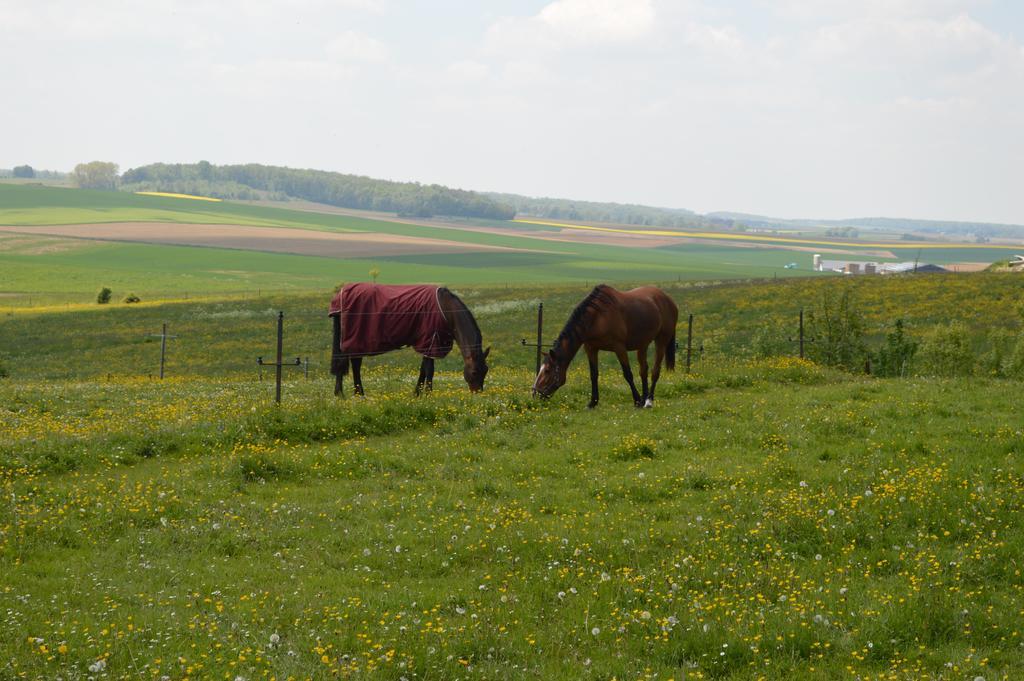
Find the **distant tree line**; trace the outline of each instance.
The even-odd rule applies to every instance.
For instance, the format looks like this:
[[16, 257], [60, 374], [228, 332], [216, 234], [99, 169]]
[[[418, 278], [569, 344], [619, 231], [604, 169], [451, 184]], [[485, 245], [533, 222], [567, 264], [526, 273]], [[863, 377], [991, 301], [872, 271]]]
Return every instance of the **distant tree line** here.
[[850, 226], [841, 226], [839, 227], [831, 227], [825, 230], [824, 235], [828, 237], [836, 237], [855, 238], [859, 236], [859, 231], [857, 228]]
[[735, 230], [741, 224], [733, 220], [712, 218], [683, 209], [653, 207], [635, 204], [583, 201], [553, 198], [536, 198], [513, 194], [499, 193], [488, 193], [487, 196], [512, 206], [519, 216], [531, 216], [555, 220], [571, 220], [601, 222], [655, 227], [700, 228], [713, 227]]
[[118, 184], [118, 165], [111, 162], [93, 161], [88, 163], [81, 163], [76, 165], [70, 176], [79, 188], [107, 190], [116, 189]]
[[294, 198], [354, 209], [395, 212], [402, 215], [425, 217], [437, 215], [484, 218], [505, 220], [515, 217], [514, 207], [476, 192], [454, 189], [438, 185], [388, 181], [339, 173], [253, 164], [219, 166], [203, 161], [195, 164], [153, 164], [128, 170], [121, 176], [121, 188], [130, 191], [147, 190], [192, 193], [229, 199]]
[[38, 170], [27, 164], [18, 166], [11, 169], [0, 169], [0, 178], [44, 179], [62, 179], [68, 176], [66, 173], [56, 171], [44, 170]]

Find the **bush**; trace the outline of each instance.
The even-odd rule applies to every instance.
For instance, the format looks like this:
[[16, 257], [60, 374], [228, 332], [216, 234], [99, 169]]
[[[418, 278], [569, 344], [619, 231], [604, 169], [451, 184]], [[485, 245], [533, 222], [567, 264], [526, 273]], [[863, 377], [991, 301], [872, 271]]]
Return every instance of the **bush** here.
[[967, 326], [963, 322], [955, 321], [948, 324], [934, 327], [926, 334], [922, 341], [920, 351], [920, 369], [923, 374], [933, 376], [963, 376], [972, 373], [974, 362]]
[[1014, 345], [1015, 335], [1007, 329], [998, 328], [991, 330], [987, 336], [988, 350], [979, 358], [977, 369], [982, 375], [999, 377], [1010, 375], [1010, 366], [1015, 348]]
[[97, 294], [96, 300], [97, 304], [107, 304], [111, 301], [112, 292], [109, 287], [103, 287]]
[[884, 377], [902, 377], [909, 374], [911, 360], [917, 352], [918, 344], [908, 338], [904, 331], [904, 324], [902, 318], [896, 322], [892, 331], [887, 334], [885, 342], [878, 352], [875, 358], [875, 374]]
[[1002, 368], [1004, 376], [1020, 379], [1024, 379], [1024, 334], [1019, 334], [1017, 338], [1016, 342], [1008, 354]]
[[823, 294], [821, 307], [811, 318], [811, 327], [814, 340], [810, 352], [812, 358], [818, 363], [841, 368], [850, 371], [861, 371], [868, 354], [863, 338], [864, 332], [864, 322], [861, 313], [856, 309], [851, 290], [846, 288], [836, 303], [827, 289]]
[[141, 302], [141, 299], [133, 293], [131, 293], [124, 298], [123, 302], [127, 304], [132, 304]]
[[793, 352], [794, 345], [788, 341], [787, 330], [784, 322], [778, 319], [770, 319], [763, 322], [755, 331], [751, 339], [751, 350], [754, 357], [759, 359], [787, 355]]

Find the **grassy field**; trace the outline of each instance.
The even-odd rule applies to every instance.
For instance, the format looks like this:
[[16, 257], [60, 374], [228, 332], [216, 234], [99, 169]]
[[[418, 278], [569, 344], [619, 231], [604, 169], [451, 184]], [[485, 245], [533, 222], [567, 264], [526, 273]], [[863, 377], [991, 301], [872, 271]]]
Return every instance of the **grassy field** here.
[[[1024, 501], [1024, 434], [1019, 382], [988, 377], [881, 379], [836, 371], [791, 357], [754, 358], [753, 341], [768, 328], [788, 354], [799, 308], [819, 314], [826, 301], [850, 292], [874, 347], [900, 318], [915, 339], [937, 324], [964, 322], [972, 352], [981, 355], [993, 330], [1021, 336], [1024, 278], [1009, 274], [665, 282], [683, 316], [695, 314], [695, 371], [663, 374], [654, 410], [636, 410], [612, 358], [603, 358], [601, 406], [587, 411], [588, 380], [578, 357], [565, 388], [546, 402], [529, 397], [534, 354], [518, 340], [533, 337], [537, 303], [544, 302], [548, 342], [592, 283], [586, 278], [650, 281], [629, 254], [556, 253], [552, 262], [421, 260], [393, 264], [421, 277], [434, 271], [464, 297], [493, 350], [485, 393], [469, 395], [456, 359], [442, 360], [432, 396], [412, 398], [418, 360], [407, 350], [366, 362], [366, 398], [334, 399], [327, 370], [330, 334], [325, 309], [339, 272], [365, 277], [345, 262], [244, 252], [119, 244], [0, 256], [0, 281], [53, 282], [52, 299], [0, 311], [0, 679], [549, 679], [1017, 679], [1024, 675], [1024, 538], [1018, 521]], [[273, 405], [270, 380], [258, 381], [255, 357], [273, 355], [276, 311], [285, 310], [285, 357], [310, 357], [310, 375], [287, 368], [283, 405]], [[104, 306], [62, 299], [73, 286], [94, 288], [107, 279], [127, 288], [141, 281], [180, 299]], [[168, 380], [157, 381], [160, 324], [169, 323]], [[514, 286], [478, 276], [504, 268], [522, 274]], [[528, 274], [550, 270], [571, 282], [528, 284]], [[720, 267], [724, 253], [703, 245], [708, 272]], [[226, 296], [241, 281], [250, 293]], [[98, 267], [106, 279], [87, 283]]]
[[1020, 578], [1024, 440], [1017, 386], [994, 380], [879, 380], [834, 373], [794, 359], [722, 364], [665, 378], [655, 410], [634, 410], [619, 376], [605, 373], [602, 406], [587, 412], [584, 376], [576, 371], [565, 389], [547, 403], [528, 398], [529, 370], [498, 365], [484, 394], [472, 397], [449, 372], [431, 397], [411, 398], [411, 369], [372, 368], [366, 399], [334, 400], [326, 377], [288, 380], [283, 407], [273, 406], [267, 386], [250, 379], [189, 377], [167, 380], [0, 381], [4, 428], [0, 433], [0, 613], [0, 676], [7, 678], [342, 678], [819, 679], [848, 678], [1015, 679], [1024, 671]]
[[[307, 290], [330, 287], [340, 280], [363, 279], [371, 267], [379, 267], [382, 282], [430, 281], [457, 284], [680, 280], [806, 276], [810, 268], [810, 252], [694, 243], [662, 248], [643, 249], [567, 241], [541, 241], [524, 236], [532, 231], [554, 229], [543, 225], [520, 225], [524, 235], [491, 233], [230, 202], [213, 203], [186, 199], [0, 183], [0, 224], [29, 226], [100, 222], [151, 221], [272, 226], [321, 231], [370, 232], [518, 249], [531, 252], [426, 254], [367, 258], [336, 259], [227, 249], [80, 241], [72, 249], [65, 238], [25, 247], [0, 237], [0, 306], [43, 304], [88, 302], [100, 286], [111, 286], [119, 298], [131, 291], [147, 299], [170, 299], [184, 294]], [[920, 259], [933, 262], [985, 261], [1006, 258], [1006, 249], [965, 247], [921, 250]], [[904, 251], [907, 259], [918, 257], [916, 247]], [[784, 269], [792, 261], [799, 269]]]
[[[14, 377], [28, 379], [50, 378], [72, 380], [105, 376], [145, 376], [157, 370], [159, 343], [152, 335], [165, 323], [178, 338], [170, 343], [168, 371], [175, 374], [210, 376], [254, 376], [256, 355], [268, 356], [273, 349], [276, 312], [286, 312], [285, 353], [310, 358], [315, 371], [324, 372], [329, 352], [329, 325], [325, 313], [332, 290], [256, 296], [254, 287], [252, 294], [221, 299], [215, 295], [168, 303], [59, 305], [48, 308], [13, 308], [0, 315], [0, 357]], [[796, 351], [785, 339], [796, 335], [799, 310], [805, 308], [809, 316], [822, 308], [826, 294], [834, 300], [848, 290], [863, 316], [868, 342], [876, 346], [897, 320], [903, 319], [910, 335], [919, 339], [932, 326], [960, 320], [969, 328], [978, 356], [985, 350], [986, 337], [993, 329], [1017, 330], [1023, 318], [1024, 278], [1014, 274], [981, 274], [963, 275], [797, 279], [744, 282], [673, 282], [663, 286], [674, 296], [681, 313], [680, 340], [684, 340], [686, 314], [695, 314], [694, 347], [704, 347], [703, 359], [718, 362], [752, 357], [752, 338], [767, 329], [776, 334], [783, 352]], [[460, 285], [453, 287], [476, 314], [486, 342], [494, 345], [492, 363], [522, 368], [532, 366], [532, 351], [519, 345], [520, 338], [535, 338], [537, 303], [545, 304], [545, 341], [550, 343], [577, 302], [589, 291], [587, 284], [496, 286]], [[411, 354], [397, 353], [372, 362], [415, 367]], [[441, 366], [455, 371], [458, 361], [449, 357]]]
[[[421, 254], [339, 259], [235, 249], [110, 242], [35, 237], [28, 243], [21, 237], [0, 234], [0, 308], [89, 302], [101, 286], [111, 287], [119, 299], [132, 292], [147, 300], [169, 300], [187, 295], [299, 291], [329, 288], [339, 281], [365, 279], [371, 267], [379, 268], [382, 283], [433, 282], [452, 284], [514, 284], [613, 281], [665, 281], [806, 276], [810, 273], [810, 252], [697, 243], [658, 248], [632, 248], [568, 241], [539, 240], [513, 234], [498, 234], [240, 203], [195, 201], [187, 199], [0, 183], [0, 224], [22, 226], [138, 221], [265, 226], [352, 233], [368, 232], [521, 250], [516, 252]], [[1005, 259], [1007, 250], [985, 249], [966, 247], [901, 251], [907, 258], [940, 263]], [[554, 229], [550, 226], [522, 224], [522, 232]], [[788, 263], [797, 263], [797, 269], [784, 269]]]
[[624, 248], [595, 244], [548, 241], [456, 229], [225, 202], [218, 203], [120, 193], [0, 184], [0, 224], [28, 226], [101, 222], [154, 221], [288, 227], [324, 231], [371, 232], [520, 249], [533, 252], [432, 254], [346, 259], [302, 256], [227, 249], [80, 241], [76, 247], [68, 247], [68, 239], [54, 239], [52, 243], [4, 247], [4, 236], [0, 234], [0, 294], [0, 307], [88, 302], [101, 286], [110, 286], [119, 298], [132, 291], [147, 300], [176, 298], [186, 294], [325, 289], [342, 280], [365, 279], [371, 266], [379, 268], [381, 283], [440, 282], [451, 284], [549, 282], [652, 279], [663, 280], [796, 275], [783, 267], [795, 257], [793, 253], [752, 249], [722, 249], [697, 244], [686, 250]]

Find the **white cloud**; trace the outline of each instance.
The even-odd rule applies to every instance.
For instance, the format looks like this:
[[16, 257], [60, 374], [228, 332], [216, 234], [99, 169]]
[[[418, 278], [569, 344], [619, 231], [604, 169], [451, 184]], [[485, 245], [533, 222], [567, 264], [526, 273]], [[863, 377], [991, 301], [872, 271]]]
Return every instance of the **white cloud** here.
[[447, 70], [448, 74], [458, 79], [473, 81], [484, 79], [490, 72], [489, 65], [475, 60], [468, 59], [458, 61], [448, 65]]
[[354, 61], [377, 62], [386, 60], [390, 54], [386, 45], [373, 38], [350, 30], [343, 33], [329, 42], [326, 47], [327, 54], [334, 59], [344, 61]]
[[[0, 148], [11, 163], [64, 168], [91, 156], [112, 158], [125, 167], [142, 162], [194, 158], [277, 162], [488, 189], [689, 207], [824, 217], [863, 213], [1024, 221], [1017, 185], [1024, 142], [1024, 49], [996, 5], [990, 0], [580, 0], [543, 0], [521, 15], [496, 19], [478, 4], [342, 0], [178, 0], [166, 4], [121, 0], [0, 0], [0, 61], [14, 64], [29, 49], [35, 57], [18, 68], [0, 69], [0, 89], [20, 106], [0, 110], [0, 127], [24, 129]], [[84, 110], [76, 103], [92, 97], [125, 105]], [[385, 23], [364, 13], [383, 8], [391, 15]], [[129, 97], [123, 82], [136, 83]]]
[[629, 42], [641, 38], [652, 30], [655, 24], [655, 12], [650, 0], [556, 0], [542, 9], [535, 19], [554, 36], [578, 44]]
[[649, 35], [656, 28], [656, 12], [651, 0], [554, 0], [533, 17], [505, 17], [492, 24], [487, 33], [485, 42], [490, 52], [501, 52], [538, 49], [558, 49], [589, 46], [607, 46], [633, 43]]

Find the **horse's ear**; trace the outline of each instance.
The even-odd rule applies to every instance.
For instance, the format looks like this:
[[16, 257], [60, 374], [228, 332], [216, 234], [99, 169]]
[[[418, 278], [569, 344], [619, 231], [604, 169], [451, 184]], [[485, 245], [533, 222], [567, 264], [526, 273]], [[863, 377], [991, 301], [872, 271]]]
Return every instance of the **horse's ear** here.
[[555, 354], [553, 349], [550, 349], [547, 354], [553, 362], [556, 358], [555, 359]]
[[489, 345], [486, 350], [483, 353], [483, 357], [485, 360], [488, 356], [491, 350], [491, 348]]

